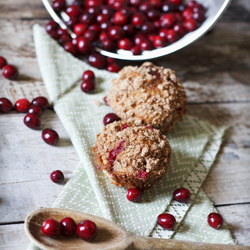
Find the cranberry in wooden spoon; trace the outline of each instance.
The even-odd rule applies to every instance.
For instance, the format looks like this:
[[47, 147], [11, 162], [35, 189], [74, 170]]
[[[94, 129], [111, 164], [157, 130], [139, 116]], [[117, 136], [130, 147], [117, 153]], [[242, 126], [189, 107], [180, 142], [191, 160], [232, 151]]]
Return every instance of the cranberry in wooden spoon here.
[[44, 141], [45, 142], [50, 145], [56, 145], [59, 140], [59, 136], [57, 132], [54, 130], [47, 128], [43, 130], [42, 133], [42, 138]]
[[208, 216], [207, 220], [209, 225], [213, 228], [215, 229], [219, 229], [223, 224], [223, 219], [221, 215], [217, 213], [210, 213]]
[[63, 173], [59, 170], [57, 170], [53, 172], [50, 174], [50, 179], [55, 183], [59, 184], [63, 182], [64, 181], [64, 177]]
[[175, 217], [173, 215], [166, 213], [162, 213], [164, 214], [160, 214], [157, 219], [158, 224], [165, 229], [172, 230], [174, 228], [176, 221]]
[[61, 224], [55, 220], [51, 218], [50, 218], [46, 220], [45, 220], [42, 225], [41, 227], [42, 233], [46, 236], [51, 238], [55, 238], [59, 237], [62, 233], [62, 231]]
[[132, 188], [128, 189], [127, 195], [127, 199], [132, 202], [136, 202], [140, 200], [142, 198], [143, 194], [143, 192], [142, 191], [138, 189], [137, 189]]
[[15, 80], [18, 76], [19, 74], [17, 68], [12, 65], [7, 65], [3, 67], [2, 70], [2, 75], [6, 78], [10, 80]]
[[173, 194], [173, 199], [179, 202], [183, 203], [187, 203], [189, 200], [191, 196], [191, 194], [189, 190], [185, 188], [180, 188], [176, 190], [175, 190]]
[[64, 235], [68, 237], [73, 236], [76, 231], [76, 224], [74, 220], [70, 217], [65, 217], [60, 221], [61, 227], [62, 225], [63, 235]]
[[0, 98], [0, 111], [5, 113], [8, 112], [12, 109], [12, 104], [10, 100], [6, 98]]
[[89, 241], [93, 240], [97, 234], [97, 227], [95, 223], [89, 220], [83, 220], [77, 225], [77, 229], [76, 230], [77, 234], [82, 240]]

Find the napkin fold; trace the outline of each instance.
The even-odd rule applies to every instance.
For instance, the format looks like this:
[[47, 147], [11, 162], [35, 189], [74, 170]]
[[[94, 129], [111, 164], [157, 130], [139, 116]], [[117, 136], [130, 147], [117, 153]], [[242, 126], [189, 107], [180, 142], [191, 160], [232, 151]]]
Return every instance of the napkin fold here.
[[[217, 243], [235, 244], [225, 224], [220, 230], [215, 230], [207, 225], [207, 216], [211, 211], [216, 211], [211, 202], [200, 188], [209, 170], [215, 159], [220, 147], [225, 127], [217, 127], [186, 114], [182, 122], [178, 123], [169, 134], [166, 134], [172, 149], [172, 156], [171, 165], [167, 173], [161, 181], [145, 192], [141, 202], [137, 203], [129, 202], [126, 198], [126, 189], [111, 184], [109, 179], [95, 167], [94, 156], [91, 150], [95, 143], [97, 134], [101, 132], [103, 125], [102, 121], [105, 114], [113, 111], [109, 106], [95, 104], [100, 103], [110, 88], [112, 79], [119, 75], [94, 68], [72, 56], [47, 35], [42, 27], [34, 25], [34, 38], [37, 57], [43, 79], [51, 101], [57, 114], [69, 135], [81, 161], [76, 168], [72, 176], [55, 202], [53, 207], [64, 208], [82, 211], [106, 218], [118, 224], [131, 233], [136, 235], [194, 241]], [[97, 83], [97, 88], [94, 94], [86, 94], [81, 91], [80, 86], [82, 73], [89, 69], [95, 72]], [[157, 216], [166, 211], [176, 216], [177, 224], [174, 231], [165, 230], [156, 224]], [[191, 200], [188, 204], [182, 204], [172, 200], [172, 192], [179, 187], [187, 187], [192, 193]], [[34, 244], [28, 249], [35, 249]]]

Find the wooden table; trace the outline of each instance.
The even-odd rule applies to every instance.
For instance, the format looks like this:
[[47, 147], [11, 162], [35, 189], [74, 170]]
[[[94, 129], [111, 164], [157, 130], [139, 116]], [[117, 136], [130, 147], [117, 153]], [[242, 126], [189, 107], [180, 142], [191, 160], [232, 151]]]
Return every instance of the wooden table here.
[[[233, 236], [239, 244], [250, 245], [250, 97], [250, 0], [234, 0], [230, 7], [211, 33], [184, 49], [168, 56], [155, 60], [157, 64], [167, 66], [175, 70], [178, 76], [182, 80], [188, 96], [188, 113], [212, 123], [228, 126], [220, 152], [204, 184], [203, 188], [224, 218]], [[42, 116], [42, 125], [40, 130], [34, 131], [27, 128], [23, 123], [24, 114], [19, 114], [14, 111], [6, 114], [0, 114], [0, 215], [0, 249], [26, 249], [30, 241], [25, 237], [23, 221], [28, 213], [41, 207], [50, 207], [62, 189], [64, 185], [56, 185], [49, 180], [49, 176], [52, 170], [59, 169], [65, 173], [66, 178], [70, 178], [79, 160], [77, 155], [63, 126], [54, 111], [51, 109], [44, 112]], [[20, 73], [19, 81], [10, 81], [0, 76], [0, 96], [9, 98], [13, 103], [20, 98], [26, 98], [30, 100], [39, 95], [48, 96], [40, 74], [35, 53], [32, 32], [32, 27], [35, 22], [45, 26], [49, 18], [40, 0], [9, 0], [0, 2], [0, 55], [6, 57], [9, 63], [17, 66]], [[41, 129], [52, 126], [60, 135], [61, 139], [57, 147], [52, 147], [44, 143], [41, 138]]]

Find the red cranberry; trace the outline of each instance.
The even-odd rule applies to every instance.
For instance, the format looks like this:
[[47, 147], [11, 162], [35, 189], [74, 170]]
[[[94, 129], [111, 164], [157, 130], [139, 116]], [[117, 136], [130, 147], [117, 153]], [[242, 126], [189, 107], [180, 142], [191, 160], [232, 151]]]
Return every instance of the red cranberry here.
[[161, 22], [161, 26], [164, 28], [171, 28], [174, 24], [176, 21], [175, 15], [172, 13], [168, 13], [163, 15], [160, 17]]
[[168, 33], [169, 29], [165, 28], [163, 28], [159, 30], [159, 36], [166, 38]]
[[89, 220], [82, 220], [77, 226], [76, 231], [78, 236], [83, 240], [88, 241], [92, 241], [96, 236], [98, 231], [97, 227], [95, 223]]
[[102, 40], [101, 47], [105, 50], [110, 51], [114, 51], [117, 47], [117, 44], [109, 39], [108, 38], [106, 39], [103, 41]]
[[183, 28], [182, 24], [178, 23], [173, 26], [173, 30], [181, 37], [182, 37], [186, 34], [186, 30]]
[[141, 50], [139, 46], [135, 46], [131, 48], [131, 53], [132, 51], [133, 55], [140, 55], [141, 54]]
[[142, 198], [143, 194], [143, 192], [142, 191], [138, 189], [130, 188], [129, 190], [128, 188], [127, 195], [128, 196], [126, 196], [128, 200], [132, 202], [136, 202], [140, 200]]
[[77, 37], [78, 36], [82, 36], [87, 28], [87, 25], [80, 23], [79, 23], [75, 25], [73, 29], [73, 30]]
[[139, 46], [140, 46], [142, 42], [146, 40], [145, 36], [142, 34], [138, 34], [134, 36], [134, 43]]
[[103, 120], [103, 122], [105, 126], [109, 124], [114, 122], [115, 121], [119, 121], [120, 119], [116, 114], [112, 113], [108, 113], [107, 116], [106, 114]]
[[73, 28], [79, 21], [78, 22], [78, 17], [71, 16], [70, 18], [66, 23], [69, 28], [73, 29]]
[[51, 31], [49, 34], [51, 38], [55, 39], [53, 40], [58, 40], [60, 38], [60, 34], [59, 36], [58, 31]]
[[179, 12], [175, 12], [176, 21], [179, 22], [183, 22], [184, 20], [184, 19], [181, 13]]
[[81, 8], [79, 6], [75, 5], [72, 5], [66, 8], [66, 14], [71, 17], [73, 16], [74, 17], [79, 17], [81, 13]]
[[131, 24], [125, 24], [123, 27], [123, 29], [125, 32], [126, 37], [132, 36], [135, 32], [135, 29], [133, 25]]
[[91, 30], [86, 30], [84, 34], [84, 37], [91, 43], [97, 40], [98, 36], [98, 35], [95, 31]]
[[100, 24], [93, 24], [89, 26], [88, 29], [91, 30], [95, 31], [98, 35], [99, 34], [101, 29], [99, 25]]
[[48, 34], [49, 34], [53, 31], [57, 31], [59, 29], [59, 25], [53, 20], [49, 21], [46, 25], [46, 27], [45, 27]]
[[149, 3], [153, 5], [154, 8], [159, 9], [161, 8], [162, 0], [149, 0]]
[[209, 225], [213, 228], [215, 229], [219, 229], [223, 224], [223, 219], [221, 215], [217, 213], [210, 213], [208, 216], [207, 220]]
[[58, 43], [62, 45], [63, 45], [68, 42], [71, 42], [72, 39], [71, 38], [69, 35], [70, 34], [63, 34], [63, 36], [62, 34], [58, 40]]
[[131, 39], [126, 38], [122, 38], [124, 39], [119, 40], [118, 44], [118, 48], [121, 49], [125, 50], [129, 50], [131, 49], [133, 45], [131, 41], [129, 40]]
[[154, 21], [158, 20], [160, 15], [160, 12], [158, 10], [153, 9], [151, 10], [150, 10], [147, 12], [147, 16], [149, 20]]
[[188, 9], [186, 9], [182, 12], [182, 16], [183, 16], [185, 20], [188, 20], [193, 18], [193, 14], [192, 10]]
[[148, 2], [142, 2], [139, 7], [139, 11], [141, 12], [145, 12], [146, 13], [154, 7]]
[[63, 10], [66, 6], [66, 1], [64, 0], [53, 0], [52, 3], [52, 8], [57, 12], [59, 12]]
[[124, 29], [123, 31], [122, 27], [118, 26], [114, 26], [110, 28], [108, 34], [111, 40], [112, 39], [113, 41], [117, 41], [123, 38], [125, 34]]
[[61, 184], [64, 180], [64, 174], [59, 170], [57, 170], [55, 171], [50, 174], [50, 178], [54, 183]]
[[146, 20], [146, 18], [144, 14], [139, 12], [138, 12], [134, 14], [133, 15], [131, 18], [131, 22], [133, 25], [134, 26], [137, 28], [139, 28], [143, 25]]
[[113, 165], [119, 153], [124, 150], [124, 147], [123, 146], [125, 142], [125, 140], [124, 140], [120, 142], [114, 149], [109, 152], [108, 161], [111, 166]]
[[109, 39], [107, 33], [104, 31], [102, 31], [99, 36], [99, 41], [102, 42], [107, 39]]
[[102, 6], [103, 4], [103, 0], [87, 0], [86, 3], [87, 8], [88, 7], [95, 6]]
[[44, 96], [41, 96], [34, 98], [31, 103], [37, 105], [43, 110], [47, 109], [49, 107], [49, 103], [47, 99], [48, 98], [42, 97]]
[[122, 131], [123, 130], [129, 127], [127, 124], [122, 124], [122, 126], [120, 130]]
[[151, 50], [152, 48], [152, 42], [150, 40], [146, 39], [142, 41], [140, 45], [140, 49], [143, 51], [146, 50]]
[[95, 19], [93, 15], [87, 12], [83, 13], [79, 18], [79, 21], [84, 24], [86, 25], [90, 25], [93, 24], [93, 23]]
[[166, 35], [166, 39], [167, 39], [169, 43], [173, 43], [177, 41], [178, 39], [179, 41], [179, 36], [174, 30], [170, 29], [170, 31], [169, 29]]
[[150, 34], [149, 36], [148, 34], [148, 39], [153, 43], [154, 40], [156, 36], [155, 34]]
[[100, 24], [109, 20], [110, 19], [108, 15], [100, 14], [99, 14], [96, 19], [96, 21]]
[[182, 2], [182, 0], [168, 0], [175, 5], [177, 5], [177, 6], [181, 4]]
[[90, 55], [89, 54], [88, 60], [89, 64], [94, 67], [99, 68], [104, 68], [106, 65], [106, 58], [102, 55], [98, 53], [94, 53]]
[[46, 220], [45, 220], [42, 225], [41, 228], [43, 234], [48, 237], [53, 238], [58, 238], [62, 233], [62, 228], [60, 223], [55, 220], [51, 218], [50, 218]]
[[113, 17], [113, 23], [117, 25], [123, 26], [124, 25], [128, 22], [128, 16], [121, 11], [119, 11], [115, 13]]
[[51, 129], [47, 128], [43, 130], [42, 133], [42, 138], [44, 141], [46, 143], [50, 145], [56, 145], [59, 140], [59, 136], [57, 132]]
[[141, 27], [141, 29], [140, 27], [142, 33], [145, 34], [153, 33], [155, 32], [155, 28], [154, 24], [148, 21], [149, 22], [145, 22]]
[[164, 1], [162, 4], [162, 11], [166, 13], [173, 12], [174, 8], [174, 6], [171, 2], [167, 1]]
[[180, 188], [176, 190], [175, 190], [173, 194], [173, 199], [177, 201], [182, 203], [186, 203], [190, 200], [191, 194], [189, 190], [185, 188]]
[[21, 99], [17, 100], [14, 106], [14, 107], [17, 112], [24, 113], [28, 112], [28, 110], [30, 106], [30, 102], [27, 99], [23, 98], [25, 99]]
[[107, 16], [110, 17], [114, 14], [114, 12], [113, 8], [109, 7], [111, 6], [102, 6], [101, 12], [103, 12], [101, 13]]
[[197, 12], [193, 13], [193, 19], [201, 23], [205, 20], [205, 16], [204, 13], [200, 12]]
[[198, 26], [196, 21], [192, 19], [188, 20], [187, 20], [183, 22], [183, 27], [189, 32], [196, 30]]
[[85, 70], [82, 76], [83, 81], [84, 80], [88, 80], [95, 81], [95, 76], [94, 72], [90, 70], [86, 70], [86, 72]]
[[5, 66], [7, 65], [7, 60], [5, 58], [0, 56], [0, 69], [1, 69]]
[[137, 7], [144, 1], [142, 0], [130, 0], [130, 4], [135, 7]]
[[101, 30], [106, 31], [104, 32], [108, 32], [111, 27], [112, 27], [112, 23], [109, 21], [105, 21], [107, 22], [103, 22], [100, 26]]
[[76, 224], [74, 220], [70, 217], [64, 217], [60, 222], [62, 229], [63, 235], [68, 237], [73, 236], [76, 231]]
[[116, 73], [120, 71], [121, 69], [121, 68], [118, 64], [114, 63], [113, 64], [109, 64], [107, 67], [107, 70], [110, 72]]
[[81, 36], [77, 38], [77, 47], [78, 51], [82, 54], [88, 53], [91, 49], [91, 44], [85, 37]]
[[157, 20], [153, 22], [154, 26], [158, 29], [162, 28], [161, 27], [161, 21], [159, 20]]
[[165, 229], [172, 230], [174, 228], [176, 221], [175, 217], [173, 215], [166, 213], [162, 213], [164, 214], [160, 214], [157, 219], [158, 224]]
[[87, 12], [94, 16], [95, 18], [100, 12], [101, 11], [99, 6], [92, 6], [88, 8], [87, 7]]
[[192, 10], [195, 14], [197, 12], [204, 13], [205, 11], [205, 9], [203, 5], [199, 3], [196, 3], [194, 7], [193, 6]]
[[18, 76], [19, 74], [17, 68], [12, 65], [8, 65], [8, 64], [2, 68], [2, 75], [6, 78], [10, 80], [15, 80]]
[[39, 117], [40, 117], [42, 113], [42, 109], [38, 106], [33, 104], [31, 104], [28, 109], [28, 113], [31, 113]]
[[73, 55], [73, 56], [77, 56], [78, 52], [76, 45], [74, 45], [71, 41], [66, 43], [65, 43], [63, 47], [64, 47], [65, 51], [66, 51]]
[[112, 6], [115, 10], [119, 10], [122, 9], [122, 8], [127, 6], [127, 3], [123, 0], [115, 0]]
[[157, 36], [155, 36], [153, 42], [154, 47], [157, 48], [162, 48], [166, 46], [167, 44], [167, 39], [166, 41], [165, 37]]
[[198, 3], [196, 1], [190, 0], [192, 1], [188, 1], [187, 6], [187, 8], [192, 9], [193, 9], [193, 7]]
[[12, 108], [12, 104], [10, 100], [6, 98], [0, 98], [0, 111], [5, 113], [9, 112]]
[[81, 84], [81, 90], [86, 93], [93, 93], [95, 89], [95, 82], [90, 80], [84, 80]]
[[28, 127], [32, 129], [37, 129], [40, 125], [41, 123], [39, 117], [33, 114], [29, 113], [24, 117], [24, 124]]
[[107, 57], [106, 60], [107, 58], [107, 63], [110, 64], [117, 63], [117, 60], [115, 58]]

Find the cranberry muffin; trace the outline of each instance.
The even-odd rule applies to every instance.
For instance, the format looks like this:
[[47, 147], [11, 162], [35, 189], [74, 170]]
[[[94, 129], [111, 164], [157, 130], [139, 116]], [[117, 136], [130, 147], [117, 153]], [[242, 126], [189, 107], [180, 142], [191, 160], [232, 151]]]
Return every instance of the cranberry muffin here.
[[122, 120], [126, 120], [137, 125], [149, 125], [154, 128], [169, 132], [173, 127], [176, 122], [181, 121], [186, 111], [185, 107], [186, 103], [186, 95], [183, 87], [179, 80], [175, 77], [175, 72], [170, 69], [156, 66], [152, 63], [146, 62], [139, 67], [128, 66], [123, 68], [119, 73], [120, 77], [112, 81], [112, 85], [108, 95], [104, 98], [105, 102], [109, 105]]
[[144, 190], [151, 188], [153, 184], [157, 183], [166, 173], [169, 167], [171, 158], [171, 148], [165, 136], [160, 131], [149, 126], [137, 126], [125, 121], [118, 121], [107, 125], [97, 137], [96, 145], [91, 149], [95, 154], [95, 159], [97, 165], [111, 181], [115, 185], [127, 188], [134, 188]]

